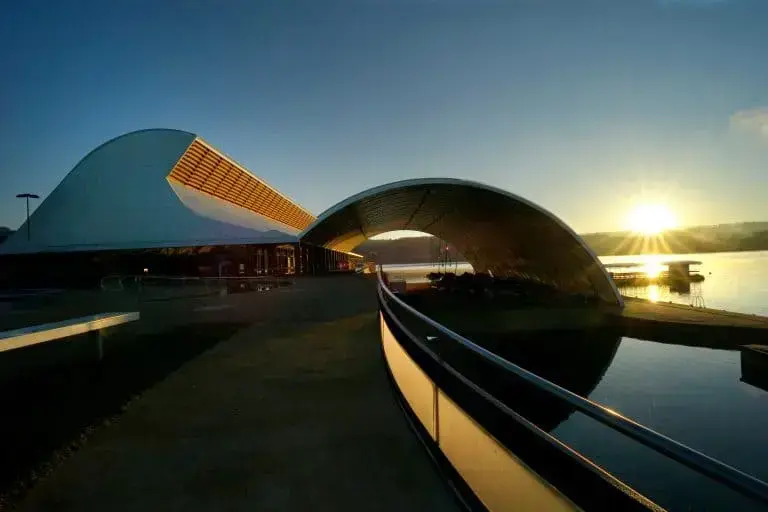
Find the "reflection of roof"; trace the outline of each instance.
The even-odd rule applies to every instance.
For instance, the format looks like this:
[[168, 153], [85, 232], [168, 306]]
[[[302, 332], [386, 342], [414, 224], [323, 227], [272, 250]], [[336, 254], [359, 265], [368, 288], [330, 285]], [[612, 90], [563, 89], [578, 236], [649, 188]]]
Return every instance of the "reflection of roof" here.
[[373, 188], [352, 196], [327, 210], [300, 235], [303, 242], [348, 252], [371, 236], [394, 230], [412, 230], [426, 232], [452, 243], [476, 271], [488, 271], [495, 275], [535, 280], [552, 284], [565, 291], [598, 296], [605, 301], [622, 304], [622, 300], [614, 284], [599, 261], [579, 236], [554, 215], [525, 199], [500, 189], [469, 181], [446, 178], [427, 178], [401, 181]]

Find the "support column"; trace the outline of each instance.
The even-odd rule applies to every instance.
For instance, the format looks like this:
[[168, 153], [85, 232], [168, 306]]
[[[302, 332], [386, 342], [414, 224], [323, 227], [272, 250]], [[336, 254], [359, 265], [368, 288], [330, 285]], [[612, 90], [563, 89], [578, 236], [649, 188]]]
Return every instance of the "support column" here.
[[311, 273], [312, 275], [316, 275], [316, 248], [315, 246], [311, 246], [308, 255], [308, 261], [311, 269]]
[[299, 242], [296, 247], [296, 250], [294, 259], [296, 267], [295, 271], [296, 275], [303, 275], [304, 263], [301, 243]]

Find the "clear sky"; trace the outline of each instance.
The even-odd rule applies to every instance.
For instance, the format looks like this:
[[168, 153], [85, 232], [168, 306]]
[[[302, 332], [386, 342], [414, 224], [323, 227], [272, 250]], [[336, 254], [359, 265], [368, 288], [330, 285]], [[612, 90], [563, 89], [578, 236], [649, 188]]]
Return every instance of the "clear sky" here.
[[15, 229], [23, 220], [23, 203], [13, 197], [18, 191], [47, 195], [86, 152], [114, 136], [140, 128], [169, 127], [195, 132], [316, 214], [363, 188], [405, 178], [446, 176], [477, 180], [513, 191], [551, 210], [580, 232], [622, 229], [631, 206], [639, 201], [667, 202], [685, 225], [768, 219], [768, 0], [540, 0], [493, 2], [437, 0], [306, 1], [92, 1], [5, 2], [0, 21], [0, 222]]

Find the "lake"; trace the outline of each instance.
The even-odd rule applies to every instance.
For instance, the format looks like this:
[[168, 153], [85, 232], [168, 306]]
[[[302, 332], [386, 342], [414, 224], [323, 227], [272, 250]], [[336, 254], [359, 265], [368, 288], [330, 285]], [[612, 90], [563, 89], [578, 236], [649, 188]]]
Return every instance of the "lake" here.
[[677, 303], [699, 305], [710, 308], [768, 316], [768, 251], [650, 256], [613, 256], [600, 258], [604, 263], [651, 262], [657, 261], [688, 260], [702, 261], [700, 270], [705, 279], [699, 283], [692, 283], [690, 293], [671, 292], [669, 286], [628, 287], [621, 290], [624, 295], [640, 297], [656, 301], [669, 301]]
[[[607, 256], [599, 258], [605, 263], [625, 263], [630, 262], [647, 263], [657, 261], [690, 260], [701, 261], [702, 265], [698, 267], [705, 279], [702, 283], [692, 283], [690, 293], [672, 292], [669, 286], [652, 285], [645, 287], [625, 287], [620, 290], [624, 295], [645, 298], [650, 300], [686, 304], [701, 305], [708, 308], [721, 309], [743, 313], [768, 316], [768, 251], [753, 251], [747, 252], [671, 255]], [[472, 265], [464, 262], [445, 265], [433, 265], [391, 264], [383, 265], [384, 270], [394, 279], [404, 279], [414, 282], [427, 282], [426, 275], [429, 272], [445, 271], [457, 273], [472, 272]]]
[[[620, 336], [615, 341], [616, 349], [603, 372], [594, 376], [596, 384], [582, 393], [591, 399], [651, 428], [768, 482], [768, 392], [741, 381], [740, 352], [672, 345]], [[714, 510], [749, 510], [754, 506], [726, 488], [717, 485], [625, 438], [579, 413], [573, 413], [551, 430], [552, 434], [581, 452], [660, 504], [671, 509]], [[768, 251], [663, 256], [663, 260], [682, 259], [701, 261], [701, 271], [706, 280], [691, 287], [690, 293], [677, 293], [664, 286], [623, 289], [624, 293], [652, 300], [701, 305], [711, 308], [768, 316]], [[394, 278], [420, 279], [435, 266], [384, 265], [384, 269]], [[654, 259], [647, 256], [602, 257], [603, 262], [634, 262]], [[571, 341], [561, 337], [544, 340], [559, 350]], [[459, 274], [472, 268], [467, 264], [457, 264], [456, 269]], [[699, 489], [692, 494], [681, 489]]]

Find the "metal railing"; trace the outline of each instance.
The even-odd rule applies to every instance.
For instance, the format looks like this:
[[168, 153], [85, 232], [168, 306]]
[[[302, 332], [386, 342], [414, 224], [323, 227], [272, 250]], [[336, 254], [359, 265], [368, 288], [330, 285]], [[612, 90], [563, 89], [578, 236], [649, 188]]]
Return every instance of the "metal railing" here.
[[[381, 271], [378, 271], [378, 290], [380, 302], [385, 308], [389, 308], [385, 299], [393, 301], [402, 309], [451, 340], [499, 368], [510, 373], [603, 424], [694, 470], [764, 503], [768, 504], [768, 483], [754, 477], [640, 424], [600, 404], [578, 395], [515, 364], [484, 348], [426, 316], [409, 305], [399, 298], [384, 284]], [[442, 366], [447, 366], [437, 355], [432, 353]], [[419, 341], [419, 345], [429, 350], [423, 342]], [[388, 314], [395, 317], [390, 308]]]
[[140, 312], [124, 312], [122, 313], [101, 313], [85, 317], [75, 318], [64, 321], [40, 324], [24, 328], [0, 332], [0, 352], [18, 349], [83, 334], [96, 332], [98, 336], [97, 341], [99, 359], [103, 359], [103, 343], [101, 335], [101, 331], [107, 328], [139, 320]]

